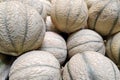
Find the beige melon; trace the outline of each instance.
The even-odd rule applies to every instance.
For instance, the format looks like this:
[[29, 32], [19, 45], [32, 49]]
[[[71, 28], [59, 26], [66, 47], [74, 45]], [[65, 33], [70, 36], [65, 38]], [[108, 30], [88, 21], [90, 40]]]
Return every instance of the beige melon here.
[[47, 12], [47, 14], [49, 17], [51, 13], [51, 9], [52, 3], [51, 5], [50, 1], [46, 0], [40, 0], [44, 5]]
[[120, 8], [120, 4], [119, 0], [100, 0], [100, 1], [93, 5], [89, 10], [89, 17], [88, 22], [89, 28], [94, 30], [101, 34], [101, 35], [106, 36], [111, 36], [111, 35], [116, 33], [120, 31], [120, 18], [119, 20], [120, 16], [120, 11], [119, 6]]
[[24, 52], [36, 49], [40, 47], [44, 37], [45, 31], [45, 24], [42, 18], [36, 10], [29, 6], [25, 5], [22, 4], [22, 3], [15, 1], [10, 1], [8, 2], [4, 2], [0, 3], [0, 26], [1, 24], [0, 29], [0, 52], [5, 54], [17, 56], [23, 53]]
[[41, 51], [32, 51], [27, 53], [26, 53], [21, 56], [17, 58], [11, 67], [9, 75], [9, 80], [61, 80], [60, 65], [57, 59], [51, 54], [47, 52]]
[[97, 4], [95, 3], [101, 1], [99, 0], [85, 0], [85, 1], [87, 5], [88, 9], [94, 4]]
[[37, 10], [44, 20], [45, 18], [46, 20], [47, 15], [50, 15], [51, 5], [51, 3], [49, 1], [45, 0], [2, 0], [5, 1], [19, 1], [23, 3], [31, 6]]
[[51, 20], [51, 16], [47, 16], [46, 21], [46, 27], [47, 31], [51, 31], [59, 33], [60, 31], [57, 30], [55, 26]]
[[52, 1], [51, 16], [52, 20], [54, 24], [57, 28], [59, 30], [63, 32], [70, 33], [74, 32], [80, 29], [85, 27], [86, 26], [86, 22], [88, 17], [88, 10], [86, 4], [84, 0], [54, 0]]
[[46, 31], [45, 38], [44, 39], [41, 47], [40, 50], [47, 51], [53, 54], [59, 61], [61, 65], [65, 62], [67, 55], [67, 49], [65, 40], [58, 34], [54, 32], [49, 32], [51, 31], [47, 32]]
[[77, 53], [78, 53], [86, 51], [93, 51], [98, 52], [104, 55], [105, 53], [105, 47], [104, 42], [102, 38], [99, 34], [92, 30], [86, 29], [82, 29], [84, 30], [79, 30], [78, 32], [71, 34], [68, 38], [67, 43], [68, 53], [69, 57], [71, 57]]
[[87, 52], [79, 53], [77, 54], [70, 59], [70, 60], [65, 66], [63, 70], [63, 80], [120, 80], [120, 73], [117, 67], [111, 60], [97, 52], [89, 51], [85, 51]]
[[116, 34], [108, 39], [106, 46], [106, 52], [109, 58], [112, 60], [120, 67], [120, 32]]
[[11, 64], [11, 59], [7, 59], [8, 57], [6, 55], [0, 54], [0, 80], [6, 80], [8, 77], [9, 72]]

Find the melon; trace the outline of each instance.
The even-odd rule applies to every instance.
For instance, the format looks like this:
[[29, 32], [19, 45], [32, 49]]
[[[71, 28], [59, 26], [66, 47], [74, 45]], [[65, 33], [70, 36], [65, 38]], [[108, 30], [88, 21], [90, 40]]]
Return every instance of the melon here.
[[45, 21], [48, 14], [49, 15], [50, 15], [51, 5], [51, 3], [49, 1], [45, 0], [2, 0], [5, 1], [19, 1], [32, 7], [36, 9], [42, 17]]
[[116, 63], [119, 67], [120, 69], [120, 39], [119, 41], [120, 37], [120, 32], [118, 32], [118, 33], [112, 36], [107, 40], [106, 47], [106, 52], [109, 58], [113, 61], [115, 62], [113, 63]]
[[120, 11], [119, 6], [120, 8], [120, 4], [119, 0], [100, 0], [100, 1], [93, 5], [92, 6], [89, 10], [89, 15], [88, 24], [89, 28], [94, 30], [99, 33], [103, 36], [110, 36], [120, 31], [120, 18], [119, 20], [120, 15]]
[[33, 51], [26, 53], [17, 58], [12, 65], [10, 69], [9, 78], [9, 80], [62, 80], [61, 78], [60, 65], [57, 59], [51, 54], [47, 52], [43, 51]]
[[76, 31], [82, 28], [85, 28], [88, 16], [88, 10], [86, 4], [84, 0], [64, 0], [66, 1], [62, 0], [54, 0], [52, 1], [51, 16], [52, 20], [57, 29], [63, 32], [67, 33], [71, 33]]
[[69, 62], [67, 62], [63, 70], [63, 80], [120, 80], [120, 73], [116, 65], [109, 59], [101, 54], [97, 52], [90, 51], [86, 51], [86, 52], [76, 54], [76, 55], [71, 58]]
[[95, 3], [101, 1], [99, 0], [85, 0], [85, 1], [87, 5], [88, 9], [94, 4], [97, 4]]
[[10, 1], [8, 2], [4, 2], [0, 3], [0, 52], [6, 54], [10, 55], [17, 56], [27, 51], [33, 50], [38, 48], [40, 47], [44, 37], [45, 31], [45, 23], [43, 19], [35, 9], [29, 6], [25, 5], [20, 2], [14, 1]]
[[57, 30], [55, 26], [51, 20], [51, 16], [47, 16], [46, 21], [46, 30], [49, 31], [60, 33], [58, 32], [61, 32]]
[[57, 33], [48, 31], [48, 32], [45, 33], [45, 36], [41, 47], [40, 50], [46, 51], [51, 53], [57, 58], [61, 65], [65, 62], [67, 55], [67, 49], [65, 40], [58, 34]]
[[81, 30], [80, 30], [72, 34], [68, 37], [67, 44], [68, 53], [69, 57], [71, 57], [77, 53], [80, 53], [86, 51], [93, 51], [98, 52], [104, 55], [105, 53], [105, 47], [104, 42], [102, 38], [99, 34], [92, 30], [88, 29], [83, 29]]

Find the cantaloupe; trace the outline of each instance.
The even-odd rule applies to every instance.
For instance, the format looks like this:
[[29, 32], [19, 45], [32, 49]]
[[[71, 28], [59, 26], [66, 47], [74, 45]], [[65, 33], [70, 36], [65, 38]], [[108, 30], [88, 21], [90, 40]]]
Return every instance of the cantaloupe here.
[[86, 51], [86, 52], [76, 54], [76, 55], [71, 58], [69, 62], [68, 61], [63, 70], [63, 80], [120, 80], [120, 73], [116, 65], [109, 59], [101, 54], [97, 52], [90, 51]]
[[88, 10], [86, 4], [84, 0], [54, 0], [52, 1], [51, 16], [52, 20], [57, 29], [63, 32], [67, 33], [71, 33], [76, 31], [80, 29], [85, 27], [86, 26], [86, 22], [88, 17]]
[[0, 3], [0, 52], [5, 54], [17, 56], [27, 51], [33, 50], [38, 48], [40, 47], [44, 37], [45, 31], [45, 23], [43, 19], [35, 9], [29, 6], [25, 5], [20, 2], [14, 1], [10, 1], [8, 2], [4, 2]]
[[110, 37], [107, 41], [106, 48], [106, 52], [109, 58], [115, 62], [113, 63], [116, 63], [120, 69], [120, 32], [116, 34], [115, 35]]
[[58, 34], [57, 33], [48, 31], [49, 32], [46, 32], [44, 39], [42, 43], [42, 45], [40, 49], [40, 50], [47, 51], [54, 55], [59, 61], [61, 65], [65, 62], [67, 55], [67, 49], [65, 40]]
[[100, 1], [101, 0], [85, 0], [85, 1], [87, 5], [88, 9], [93, 5]]
[[9, 75], [9, 80], [62, 80], [61, 78], [60, 65], [57, 59], [51, 54], [47, 52], [41, 51], [33, 51], [26, 53], [21, 56], [17, 58], [11, 67]]
[[30, 6], [31, 6], [37, 10], [44, 20], [46, 20], [47, 15], [50, 15], [51, 5], [51, 3], [49, 1], [45, 0], [4, 0], [1, 2], [6, 1], [19, 1]]
[[119, 20], [120, 16], [120, 4], [119, 0], [100, 0], [100, 1], [93, 5], [89, 10], [89, 15], [88, 24], [89, 28], [94, 30], [101, 34], [101, 35], [106, 36], [111, 36], [111, 35], [116, 33], [120, 31], [120, 18]]
[[71, 57], [77, 53], [83, 52], [86, 51], [95, 51], [100, 53], [104, 55], [105, 53], [105, 47], [104, 42], [102, 38], [99, 34], [92, 30], [88, 29], [81, 29], [83, 30], [79, 30], [79, 31], [72, 34], [68, 37], [67, 44], [68, 53], [69, 57]]

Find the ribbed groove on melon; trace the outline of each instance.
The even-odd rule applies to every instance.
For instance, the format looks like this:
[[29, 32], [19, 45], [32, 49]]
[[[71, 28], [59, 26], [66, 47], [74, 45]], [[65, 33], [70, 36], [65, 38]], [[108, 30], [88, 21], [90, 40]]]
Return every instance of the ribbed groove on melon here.
[[[80, 9], [76, 16], [75, 15], [75, 20], [73, 22], [71, 26], [73, 26], [76, 22], [79, 16], [80, 16], [81, 8]], [[80, 7], [81, 7], [81, 6], [80, 5]]]
[[85, 36], [83, 37], [87, 36], [91, 37], [89, 36], [94, 37], [100, 39], [102, 42], [102, 38], [98, 37], [100, 36], [95, 35], [91, 34], [93, 35], [89, 34], [81, 34], [77, 36], [72, 37], [74, 36], [71, 37], [73, 38], [69, 40], [69, 38], [67, 42], [74, 39], [79, 37], [80, 35], [80, 37]]
[[68, 26], [70, 13], [72, 5], [71, 6], [72, 0], [68, 0], [70, 1], [69, 4], [69, 9], [67, 13], [66, 26], [67, 27], [65, 27], [67, 32], [69, 32]]
[[[82, 16], [84, 17], [80, 19], [83, 21], [79, 22], [79, 26], [78, 24], [75, 28], [79, 28], [80, 25], [84, 23], [82, 22], [85, 22], [87, 19], [87, 17]], [[86, 12], [85, 9], [81, 9], [84, 7], [80, 6], [82, 7], [79, 9], [84, 11], [82, 12], [86, 15], [88, 14]], [[70, 26], [73, 26], [77, 20], [75, 20], [74, 20], [73, 24]], [[80, 13], [81, 11], [79, 12], [79, 16], [75, 16], [77, 17], [78, 20], [78, 18], [80, 15]], [[86, 13], [87, 14], [85, 14], [85, 13]], [[81, 28], [82, 28], [82, 27], [81, 26]]]
[[43, 10], [43, 5], [41, 5], [41, 9], [40, 14], [42, 14]]
[[70, 80], [74, 80], [73, 79], [69, 66], [69, 61], [67, 64], [67, 69], [70, 79]]
[[102, 46], [98, 48], [95, 52], [99, 52], [101, 50], [103, 50], [101, 49], [105, 46], [103, 44]]
[[32, 46], [37, 42], [42, 32], [42, 29], [36, 39], [31, 45]]
[[31, 65], [19, 68], [20, 69], [15, 69], [13, 73], [12, 71], [9, 76], [13, 75], [15, 73], [28, 68], [40, 66], [38, 67], [47, 67], [57, 69], [61, 69], [50, 65], [43, 64], [39, 65], [41, 64], [33, 64], [35, 65]]
[[66, 50], [66, 49], [58, 47], [40, 47], [43, 48], [48, 48], [46, 49], [51, 48], [49, 49], [54, 48], [52, 49], [56, 48], [62, 50]]
[[91, 29], [95, 30], [97, 21], [99, 17], [102, 13], [103, 11], [106, 7], [107, 5], [108, 7], [108, 4], [113, 0], [109, 0], [107, 4], [105, 4], [103, 8], [99, 11], [97, 16], [93, 25], [93, 28]]
[[66, 59], [66, 56], [61, 57], [58, 58], [56, 58], [62, 62], [60, 63], [64, 62], [63, 59]]
[[[80, 16], [81, 11], [82, 9], [84, 14], [87, 12], [83, 10], [86, 10], [82, 8], [84, 7], [80, 5], [80, 9], [77, 15], [76, 15], [75, 19], [72, 24], [71, 26], [73, 26], [76, 22], [79, 16]], [[83, 18], [84, 18], [80, 25], [86, 20], [83, 16]], [[82, 1], [81, 3], [83, 3]], [[84, 1], [85, 0], [83, 0], [83, 1]], [[87, 14], [86, 13], [86, 15], [87, 15]]]
[[[84, 37], [87, 36], [91, 37], [89, 36], [94, 37], [95, 37], [101, 40], [103, 39], [99, 37], [99, 36], [91, 34], [81, 34], [73, 37], [72, 35], [72, 39], [69, 39], [72, 40], [80, 36], [82, 37], [83, 35]], [[68, 41], [69, 41], [70, 40], [68, 40]]]
[[[41, 30], [39, 34], [37, 35], [35, 36], [37, 36], [33, 43], [32, 43], [28, 48], [32, 46], [38, 41], [40, 36], [42, 35], [40, 34], [44, 31], [41, 29], [40, 29]], [[43, 21], [43, 20], [41, 20], [42, 23], [44, 22]], [[42, 24], [43, 26], [44, 24]]]
[[117, 79], [116, 76], [116, 74], [117, 76], [116, 71], [112, 62], [110, 62], [112, 66], [114, 74], [115, 79], [114, 77], [115, 80]]
[[[26, 9], [26, 19], [25, 32], [24, 37], [22, 43], [22, 50], [21, 48], [22, 52], [24, 48], [24, 43], [25, 43], [28, 31], [28, 17], [27, 16], [28, 16], [27, 12], [27, 8], [24, 9]], [[26, 7], [26, 6], [25, 5], [25, 7]]]
[[110, 40], [109, 46], [110, 44], [110, 52], [112, 59], [116, 62], [117, 61], [113, 54], [112, 47], [112, 46], [113, 36]]
[[83, 52], [82, 57], [86, 65], [87, 70], [89, 79], [92, 80], [97, 80], [97, 79], [96, 75], [95, 75], [93, 70], [88, 60], [87, 59], [85, 54]]
[[[83, 17], [84, 18], [80, 23], [79, 21], [79, 25], [78, 25], [74, 28], [80, 28], [78, 27], [87, 19]], [[82, 19], [82, 18], [81, 17], [81, 19]], [[81, 28], [82, 28], [82, 27], [81, 26]], [[79, 29], [79, 30], [80, 30], [81, 29]]]
[[120, 10], [119, 6], [120, 7], [118, 4], [118, 10], [117, 15], [115, 19], [111, 28], [108, 34], [110, 37], [111, 35], [111, 34], [115, 27], [119, 19]]
[[67, 49], [70, 50], [81, 45], [93, 42], [102, 43], [104, 42], [101, 41], [86, 41], [86, 42], [78, 44], [77, 45], [70, 48]]
[[7, 22], [7, 11], [6, 13], [7, 9], [7, 3], [5, 3], [5, 8], [4, 12], [5, 10], [4, 15], [5, 19], [4, 17], [5, 21], [4, 19], [5, 23], [4, 21], [5, 25], [6, 29], [5, 27], [7, 34], [12, 46], [17, 53], [17, 51], [15, 45], [10, 34], [10, 33]]

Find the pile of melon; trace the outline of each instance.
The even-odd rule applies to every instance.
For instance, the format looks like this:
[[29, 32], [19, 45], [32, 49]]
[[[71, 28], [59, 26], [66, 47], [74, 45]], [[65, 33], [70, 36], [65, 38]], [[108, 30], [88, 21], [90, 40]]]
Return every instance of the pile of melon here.
[[0, 80], [120, 80], [120, 7], [120, 0], [0, 0]]

